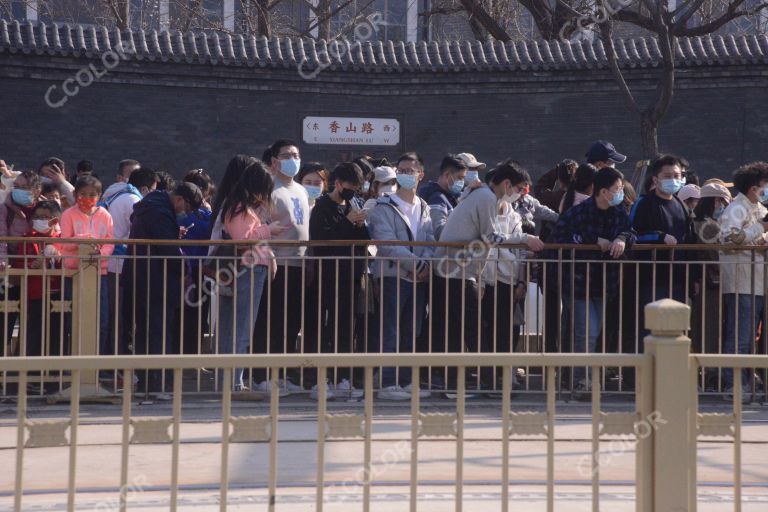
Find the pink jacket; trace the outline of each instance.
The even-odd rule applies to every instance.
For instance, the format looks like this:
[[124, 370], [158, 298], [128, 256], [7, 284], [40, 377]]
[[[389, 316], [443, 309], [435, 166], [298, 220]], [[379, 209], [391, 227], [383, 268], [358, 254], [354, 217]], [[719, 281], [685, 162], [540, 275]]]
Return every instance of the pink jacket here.
[[[77, 205], [68, 209], [62, 214], [61, 223], [61, 238], [108, 239], [113, 238], [113, 224], [112, 217], [106, 209], [100, 207], [90, 216], [82, 212]], [[62, 256], [79, 256], [79, 244], [62, 243]], [[79, 257], [63, 257], [63, 267], [67, 269], [77, 269], [79, 265]], [[99, 251], [102, 256], [111, 255], [114, 249], [114, 244], [102, 244]], [[101, 258], [101, 274], [106, 275], [108, 262], [107, 258]]]
[[[232, 240], [267, 240], [271, 239], [271, 233], [268, 225], [263, 223], [257, 212], [250, 208], [243, 212], [224, 220], [224, 228]], [[263, 265], [268, 267], [272, 272], [273, 275], [276, 270], [276, 263], [274, 255], [267, 245], [253, 245], [247, 255], [243, 257], [243, 261], [251, 265]]]

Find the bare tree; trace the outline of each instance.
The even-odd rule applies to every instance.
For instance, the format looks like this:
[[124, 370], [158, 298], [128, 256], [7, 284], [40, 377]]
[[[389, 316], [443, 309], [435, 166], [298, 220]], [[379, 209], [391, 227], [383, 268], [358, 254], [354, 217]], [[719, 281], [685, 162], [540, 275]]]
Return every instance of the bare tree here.
[[[680, 0], [674, 8], [670, 8], [668, 0], [599, 0], [587, 1], [561, 0], [507, 0], [520, 2], [530, 12], [543, 39], [554, 39], [558, 37], [569, 37], [586, 27], [599, 32], [605, 46], [610, 67], [626, 106], [639, 122], [643, 156], [649, 159], [658, 153], [658, 127], [670, 107], [674, 94], [676, 64], [675, 51], [678, 37], [701, 36], [716, 33], [736, 20], [762, 17], [764, 9], [768, 8], [768, 1], [726, 0]], [[655, 91], [652, 101], [642, 105], [630, 88], [617, 61], [613, 38], [614, 24], [618, 21], [641, 28], [657, 39], [661, 53], [661, 64], [657, 74]], [[511, 40], [509, 33], [488, 12], [481, 0], [460, 0], [465, 10], [481, 24], [493, 38], [503, 41]]]

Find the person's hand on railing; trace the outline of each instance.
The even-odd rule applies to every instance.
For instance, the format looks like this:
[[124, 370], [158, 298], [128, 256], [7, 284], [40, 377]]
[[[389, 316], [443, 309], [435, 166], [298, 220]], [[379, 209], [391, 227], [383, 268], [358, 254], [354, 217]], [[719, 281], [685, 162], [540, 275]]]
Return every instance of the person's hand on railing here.
[[269, 224], [269, 226], [270, 233], [272, 236], [276, 236], [281, 234], [287, 230], [289, 226], [284, 226], [279, 222], [281, 221], [275, 221]]
[[539, 252], [544, 249], [544, 244], [539, 237], [532, 235], [527, 235], [526, 243], [529, 249], [535, 252]]
[[678, 241], [677, 240], [674, 236], [667, 234], [664, 238], [664, 243], [667, 245], [677, 245]]
[[611, 242], [609, 240], [602, 238], [598, 237], [597, 241], [597, 245], [601, 248], [601, 252], [607, 252], [609, 251], [611, 246]]
[[609, 245], [608, 252], [612, 258], [617, 259], [621, 257], [624, 253], [626, 246], [626, 244], [624, 240], [617, 238]]

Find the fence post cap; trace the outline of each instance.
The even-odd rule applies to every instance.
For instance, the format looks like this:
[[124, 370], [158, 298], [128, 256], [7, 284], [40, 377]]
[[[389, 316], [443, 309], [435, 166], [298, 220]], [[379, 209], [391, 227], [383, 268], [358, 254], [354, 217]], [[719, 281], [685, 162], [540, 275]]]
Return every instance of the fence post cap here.
[[650, 303], [645, 306], [645, 316], [646, 328], [654, 334], [659, 334], [666, 333], [678, 335], [682, 333], [690, 328], [690, 307], [683, 303], [670, 299], [664, 299]]

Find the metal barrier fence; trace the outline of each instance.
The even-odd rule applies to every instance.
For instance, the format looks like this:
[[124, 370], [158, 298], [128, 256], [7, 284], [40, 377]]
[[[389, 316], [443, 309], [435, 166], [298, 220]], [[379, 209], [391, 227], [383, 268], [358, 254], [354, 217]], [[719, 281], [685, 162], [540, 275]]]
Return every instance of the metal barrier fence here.
[[[238, 367], [270, 369], [271, 387], [267, 415], [232, 417], [233, 394], [229, 385], [222, 387], [219, 490], [221, 511], [228, 509], [230, 443], [268, 443], [268, 510], [275, 510], [283, 487], [278, 480], [277, 462], [280, 392], [277, 379], [280, 368], [314, 367], [321, 378], [334, 368], [356, 365], [364, 370], [364, 405], [362, 414], [335, 414], [327, 408], [327, 391], [321, 387], [314, 419], [317, 423], [316, 510], [323, 510], [325, 495], [325, 451], [327, 444], [343, 439], [358, 439], [364, 444], [361, 490], [364, 511], [370, 510], [373, 481], [371, 453], [375, 367], [387, 366], [416, 371], [422, 368], [441, 366], [457, 368], [458, 384], [455, 411], [448, 413], [422, 412], [418, 380], [410, 397], [409, 469], [410, 511], [418, 510], [420, 443], [433, 436], [455, 440], [455, 510], [463, 510], [466, 383], [464, 369], [496, 365], [502, 367], [503, 383], [499, 436], [502, 446], [500, 474], [494, 485], [500, 486], [502, 511], [509, 510], [511, 436], [543, 436], [546, 440], [546, 510], [555, 511], [554, 476], [555, 464], [556, 374], [568, 367], [590, 366], [594, 385], [590, 393], [592, 420], [589, 472], [592, 489], [592, 510], [600, 510], [601, 442], [613, 436], [630, 436], [635, 442], [636, 511], [696, 510], [696, 443], [699, 437], [728, 435], [734, 439], [734, 487], [736, 510], [741, 508], [741, 372], [736, 371], [732, 413], [722, 414], [698, 414], [696, 385], [700, 367], [768, 368], [768, 357], [689, 355], [690, 341], [683, 333], [689, 325], [689, 307], [666, 299], [646, 307], [647, 325], [653, 333], [645, 340], [648, 350], [644, 355], [520, 354], [264, 355], [49, 357], [25, 357], [0, 359], [0, 372], [19, 372], [14, 503], [16, 511], [24, 510], [25, 458], [32, 451], [48, 447], [69, 447], [67, 510], [75, 510], [78, 488], [78, 430], [80, 423], [80, 402], [86, 400], [84, 387], [103, 367], [120, 371], [128, 382], [135, 372], [169, 369], [173, 372], [172, 415], [159, 418], [134, 416], [130, 385], [123, 393], [119, 509], [127, 510], [130, 447], [136, 444], [172, 444], [169, 486], [170, 510], [176, 510], [180, 487], [179, 474], [180, 429], [182, 421], [182, 371], [205, 367], [220, 369], [226, 382]], [[71, 372], [71, 407], [68, 419], [28, 420], [26, 383], [29, 372]], [[638, 388], [634, 411], [617, 413], [602, 411], [600, 371], [607, 367], [634, 367], [638, 373]], [[514, 411], [510, 400], [512, 369], [539, 365], [545, 371], [546, 412]]]
[[[768, 331], [763, 327], [766, 316], [764, 258], [765, 247], [740, 248], [740, 259], [733, 260], [733, 246], [641, 246], [621, 260], [601, 259], [597, 246], [552, 246], [535, 256], [522, 247], [506, 245], [385, 242], [273, 242], [269, 246], [230, 241], [125, 241], [127, 249], [116, 255], [93, 254], [92, 246], [114, 240], [60, 240], [79, 245], [80, 255], [65, 257], [15, 256], [0, 274], [4, 286], [0, 304], [3, 356], [46, 355], [172, 354], [467, 353], [642, 353], [645, 331], [638, 321], [645, 303], [671, 297], [693, 307], [690, 335], [694, 352], [704, 354], [768, 354]], [[457, 372], [439, 366], [421, 370], [418, 381], [424, 389], [456, 395]], [[307, 393], [320, 381], [314, 369], [286, 368], [277, 379], [284, 392]], [[186, 373], [185, 392], [221, 391], [222, 371], [202, 367]], [[519, 393], [544, 391], [545, 383], [541, 366], [519, 366], [512, 371], [512, 388]], [[601, 389], [632, 394], [635, 387], [633, 369], [617, 366], [601, 370]], [[501, 368], [495, 365], [470, 371], [466, 382], [476, 392], [502, 390]], [[235, 389], [269, 391], [270, 374], [260, 368], [233, 372]], [[68, 375], [47, 373], [29, 378], [31, 393], [53, 395], [66, 389]], [[698, 373], [702, 393], [724, 393], [733, 385], [725, 373], [712, 367]], [[331, 369], [328, 377], [333, 385], [363, 387], [363, 372], [355, 366]], [[163, 371], [138, 377], [139, 392], [168, 393], [173, 384]], [[557, 392], [585, 391], [586, 367], [558, 375]], [[376, 387], [415, 385], [407, 371], [383, 369], [376, 374]], [[102, 372], [97, 381], [113, 394], [124, 386], [118, 372]], [[766, 371], [754, 373], [754, 398], [768, 391]], [[737, 298], [724, 287], [724, 273], [741, 290]], [[0, 377], [3, 390], [16, 379], [5, 372]], [[16, 243], [47, 239], [6, 239]], [[276, 263], [270, 249], [280, 253]]]

